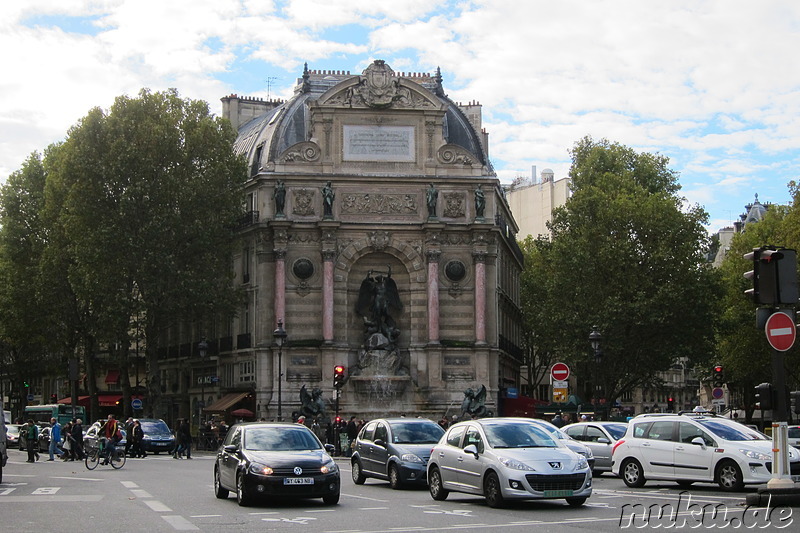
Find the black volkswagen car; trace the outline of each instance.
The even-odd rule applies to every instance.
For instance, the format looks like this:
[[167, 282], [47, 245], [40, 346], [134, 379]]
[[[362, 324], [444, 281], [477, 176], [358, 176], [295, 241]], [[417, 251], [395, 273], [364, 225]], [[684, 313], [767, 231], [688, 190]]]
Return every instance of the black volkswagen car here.
[[329, 453], [333, 451], [333, 445], [323, 446], [317, 437], [305, 426], [291, 423], [241, 423], [231, 427], [217, 454], [214, 469], [214, 487], [216, 498], [227, 499], [230, 490], [235, 492], [239, 506], [249, 505], [259, 498], [322, 498], [326, 504], [337, 504], [340, 497], [340, 471]]
[[388, 480], [392, 489], [398, 489], [407, 484], [425, 484], [427, 464], [433, 447], [445, 432], [437, 423], [427, 419], [390, 418], [374, 420], [364, 426], [357, 437], [351, 461], [353, 481], [357, 484], [363, 484], [368, 477]]

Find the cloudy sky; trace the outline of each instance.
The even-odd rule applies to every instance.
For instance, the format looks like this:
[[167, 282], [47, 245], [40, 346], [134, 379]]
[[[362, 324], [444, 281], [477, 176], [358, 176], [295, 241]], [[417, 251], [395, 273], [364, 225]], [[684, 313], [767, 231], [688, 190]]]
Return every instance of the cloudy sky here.
[[69, 128], [95, 106], [108, 108], [118, 94], [134, 95], [144, 86], [158, 91], [175, 86], [183, 97], [207, 100], [213, 113], [221, 113], [220, 97], [232, 94], [286, 99], [304, 67], [360, 72], [374, 59], [384, 59], [395, 71], [432, 73], [440, 66], [447, 94], [456, 101], [478, 101], [483, 105], [484, 125], [490, 136], [490, 157], [503, 183], [551, 167], [557, 179], [568, 175], [570, 149], [581, 137], [605, 138], [639, 150], [664, 154], [681, 177], [682, 195], [711, 213], [710, 231], [731, 224], [758, 193], [760, 202], [789, 203], [788, 181], [800, 178], [800, 2], [785, 0], [482, 0], [393, 0], [389, 2], [360, 2], [349, 0], [28, 0], [0, 4], [0, 181], [18, 168], [30, 153], [65, 138]]

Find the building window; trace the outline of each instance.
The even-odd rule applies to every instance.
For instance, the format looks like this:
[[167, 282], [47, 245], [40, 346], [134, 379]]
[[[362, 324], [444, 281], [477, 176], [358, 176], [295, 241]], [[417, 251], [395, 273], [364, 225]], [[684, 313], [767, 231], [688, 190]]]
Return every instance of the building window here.
[[248, 360], [239, 362], [239, 382], [250, 382], [254, 381], [255, 374], [254, 369], [254, 360]]
[[242, 261], [242, 283], [250, 283], [250, 251], [249, 247], [243, 248]]

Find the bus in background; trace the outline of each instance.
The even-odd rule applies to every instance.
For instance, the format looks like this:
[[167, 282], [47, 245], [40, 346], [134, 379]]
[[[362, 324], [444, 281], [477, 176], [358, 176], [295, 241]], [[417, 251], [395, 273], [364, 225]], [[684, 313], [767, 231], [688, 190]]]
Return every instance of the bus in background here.
[[51, 418], [56, 418], [59, 423], [63, 426], [74, 418], [79, 418], [86, 422], [86, 414], [85, 407], [81, 406], [75, 406], [75, 413], [73, 416], [73, 406], [68, 404], [47, 404], [43, 405], [29, 405], [24, 407], [24, 420], [33, 419], [38, 426], [49, 425]]

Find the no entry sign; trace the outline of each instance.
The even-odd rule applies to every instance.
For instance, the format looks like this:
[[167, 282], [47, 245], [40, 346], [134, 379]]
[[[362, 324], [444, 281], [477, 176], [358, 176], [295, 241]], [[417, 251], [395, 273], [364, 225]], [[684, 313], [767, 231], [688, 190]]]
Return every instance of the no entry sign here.
[[568, 366], [565, 363], [559, 362], [553, 365], [551, 369], [551, 375], [554, 381], [566, 381], [570, 375], [570, 371]]
[[766, 336], [768, 341], [773, 348], [778, 351], [786, 351], [792, 347], [796, 338], [796, 326], [791, 316], [784, 312], [775, 312], [767, 320], [765, 327]]

